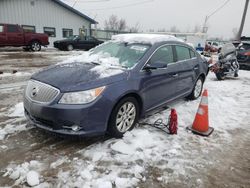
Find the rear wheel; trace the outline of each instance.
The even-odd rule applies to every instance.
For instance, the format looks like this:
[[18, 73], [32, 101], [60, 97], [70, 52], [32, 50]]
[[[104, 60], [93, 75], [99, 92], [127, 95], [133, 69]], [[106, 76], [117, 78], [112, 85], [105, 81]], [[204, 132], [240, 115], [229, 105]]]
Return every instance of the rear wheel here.
[[200, 76], [197, 80], [191, 94], [186, 98], [193, 100], [194, 100], [198, 98], [200, 96], [203, 89], [203, 83], [204, 81], [202, 77]]
[[37, 41], [33, 41], [31, 44], [30, 49], [33, 51], [40, 51], [41, 49], [41, 44]]
[[118, 137], [122, 137], [124, 133], [128, 131], [133, 129], [138, 120], [139, 114], [139, 107], [138, 103], [136, 99], [132, 97], [128, 97], [123, 99], [114, 107], [114, 108], [111, 114], [108, 127], [108, 132], [112, 135], [110, 136]]

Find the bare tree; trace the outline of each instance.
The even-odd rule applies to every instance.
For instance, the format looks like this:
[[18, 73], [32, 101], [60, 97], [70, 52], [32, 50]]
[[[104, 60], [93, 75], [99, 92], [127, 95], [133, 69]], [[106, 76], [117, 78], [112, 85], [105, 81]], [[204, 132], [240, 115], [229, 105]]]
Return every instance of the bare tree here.
[[120, 19], [118, 23], [117, 31], [118, 29], [118, 31], [122, 31], [126, 30], [126, 26], [127, 28], [125, 19]]
[[235, 28], [232, 29], [233, 36], [233, 40], [234, 39], [237, 37], [239, 29], [235, 27]]
[[129, 28], [129, 31], [135, 33], [139, 32], [140, 28], [140, 24], [137, 22], [135, 25]]
[[170, 32], [176, 33], [179, 32], [179, 31], [176, 26], [172, 26], [170, 29]]
[[111, 15], [108, 20], [105, 20], [105, 29], [110, 30], [117, 30], [119, 22], [117, 16], [115, 15]]

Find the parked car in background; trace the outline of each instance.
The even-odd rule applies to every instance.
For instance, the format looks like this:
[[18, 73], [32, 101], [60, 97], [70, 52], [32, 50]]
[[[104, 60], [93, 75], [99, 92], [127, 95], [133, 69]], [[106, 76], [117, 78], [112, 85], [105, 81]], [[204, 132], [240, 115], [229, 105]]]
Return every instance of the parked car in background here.
[[33, 75], [29, 81], [24, 94], [24, 105], [26, 117], [36, 126], [45, 130], [63, 135], [91, 136], [108, 133], [116, 137], [120, 137], [127, 131], [132, 129], [140, 118], [151, 112], [157, 108], [163, 107], [170, 102], [180, 98], [187, 97], [190, 99], [197, 99], [201, 94], [203, 86], [208, 70], [208, 63], [189, 45], [172, 36], [147, 34], [126, 34], [113, 36], [113, 39], [83, 54], [70, 62], [56, 65], [48, 68]]
[[75, 35], [73, 36], [63, 40], [55, 41], [54, 43], [54, 47], [59, 49], [60, 50], [66, 50], [70, 51], [74, 49], [80, 49], [89, 50], [94, 47], [95, 47], [100, 44], [104, 42], [90, 36], [82, 36], [82, 37], [78, 35]]
[[249, 70], [250, 68], [250, 43], [242, 43], [236, 48], [238, 48], [237, 59], [240, 65], [240, 69], [245, 69]]
[[47, 34], [35, 33], [29, 32], [25, 32], [19, 25], [15, 24], [0, 24], [0, 47], [12, 46], [15, 47], [24, 47], [25, 50], [39, 51], [41, 50], [41, 46], [45, 46], [49, 45], [48, 36]]

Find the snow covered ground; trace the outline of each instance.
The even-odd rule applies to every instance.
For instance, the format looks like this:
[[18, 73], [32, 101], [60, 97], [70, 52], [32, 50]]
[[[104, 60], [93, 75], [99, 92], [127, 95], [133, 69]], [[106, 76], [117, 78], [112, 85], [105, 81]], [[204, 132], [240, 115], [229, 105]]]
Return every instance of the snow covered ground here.
[[[15, 186], [58, 187], [79, 187], [110, 188], [115, 187], [119, 188], [130, 187], [250, 187], [250, 119], [249, 115], [250, 101], [250, 72], [241, 70], [238, 78], [229, 78], [224, 81], [217, 81], [214, 74], [209, 73], [204, 87], [208, 89], [209, 99], [209, 117], [210, 125], [216, 130], [208, 137], [201, 137], [187, 131], [186, 127], [192, 125], [200, 100], [188, 101], [181, 99], [169, 105], [170, 108], [175, 108], [178, 114], [178, 135], [169, 135], [159, 130], [149, 126], [139, 126], [130, 132], [126, 133], [122, 139], [106, 138], [96, 138], [80, 141], [73, 141], [56, 138], [28, 125], [24, 117], [22, 102], [22, 88], [12, 90], [0, 91], [1, 102], [0, 109], [0, 186]], [[152, 123], [160, 117], [166, 122], [171, 109], [167, 109], [140, 121]]]

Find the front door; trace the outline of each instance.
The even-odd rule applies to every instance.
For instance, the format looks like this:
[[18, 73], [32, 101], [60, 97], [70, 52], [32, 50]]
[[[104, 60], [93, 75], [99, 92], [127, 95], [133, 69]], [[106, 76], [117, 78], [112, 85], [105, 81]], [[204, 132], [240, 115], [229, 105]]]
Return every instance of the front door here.
[[153, 55], [150, 59], [148, 63], [153, 65], [156, 62], [165, 62], [167, 66], [166, 68], [161, 68], [149, 71], [143, 70], [140, 72], [142, 92], [143, 97], [145, 102], [144, 107], [145, 105], [145, 110], [148, 111], [163, 104], [172, 99], [176, 97], [176, 88], [180, 78], [179, 77], [180, 71], [178, 66], [174, 61], [173, 48], [171, 45], [167, 45], [158, 49]]
[[24, 43], [24, 36], [22, 32], [17, 25], [7, 25], [7, 40], [9, 45], [18, 46], [23, 45]]

